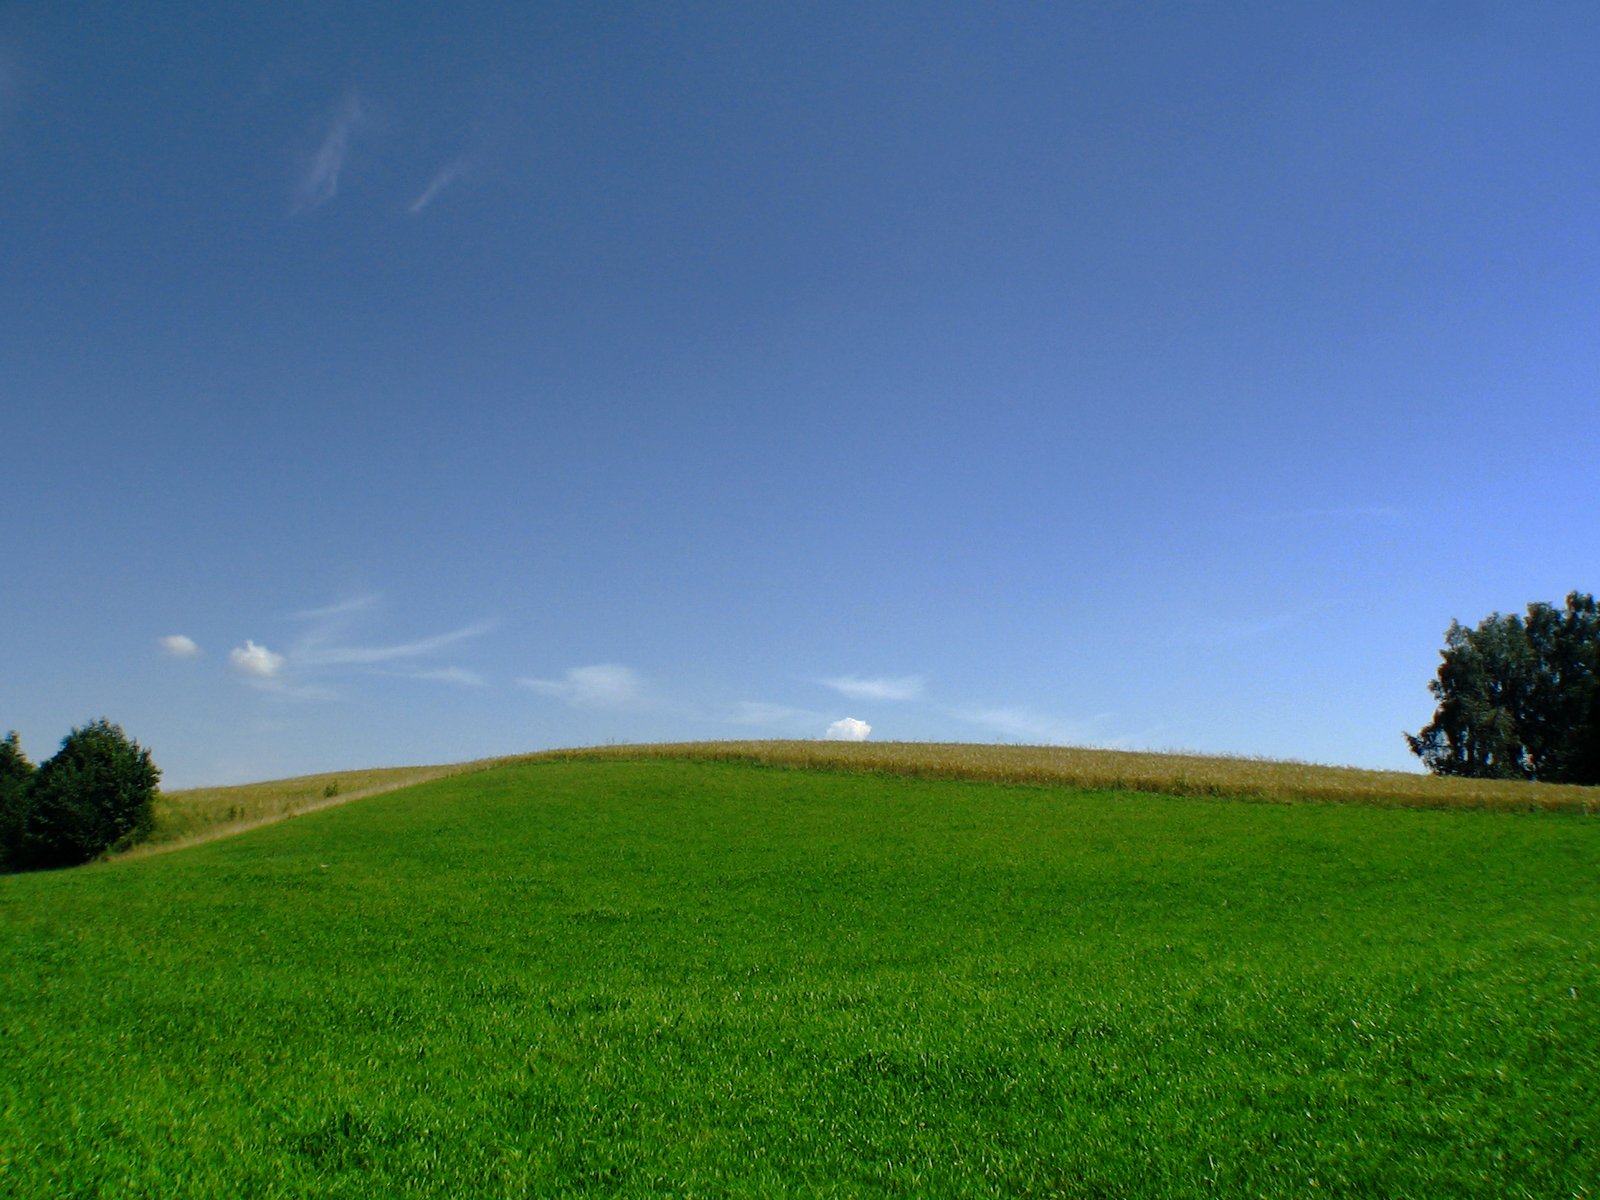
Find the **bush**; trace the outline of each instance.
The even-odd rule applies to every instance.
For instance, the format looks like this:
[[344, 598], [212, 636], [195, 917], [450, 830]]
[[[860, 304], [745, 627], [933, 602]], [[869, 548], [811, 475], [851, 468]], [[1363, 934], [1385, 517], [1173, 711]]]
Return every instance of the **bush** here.
[[35, 868], [68, 866], [86, 862], [107, 852], [126, 848], [149, 834], [153, 823], [153, 804], [160, 775], [147, 750], [128, 738], [120, 727], [102, 719], [70, 732], [57, 753], [38, 768], [28, 789], [28, 807], [22, 843], [24, 866]]
[[17, 734], [13, 731], [0, 741], [0, 870], [14, 870], [21, 865], [23, 836], [29, 804], [29, 787], [35, 769], [22, 752]]

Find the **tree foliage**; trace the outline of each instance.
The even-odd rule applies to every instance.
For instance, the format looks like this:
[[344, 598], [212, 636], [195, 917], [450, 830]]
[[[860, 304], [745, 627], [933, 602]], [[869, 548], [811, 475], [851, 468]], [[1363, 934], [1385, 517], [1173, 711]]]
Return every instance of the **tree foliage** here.
[[1406, 735], [1410, 747], [1435, 774], [1600, 784], [1600, 609], [1592, 595], [1572, 592], [1561, 608], [1540, 601], [1529, 605], [1526, 616], [1493, 614], [1473, 629], [1451, 622], [1436, 679], [1428, 686], [1439, 704], [1432, 722], [1415, 735]]
[[11, 870], [20, 864], [22, 840], [28, 808], [29, 788], [35, 769], [22, 752], [17, 732], [11, 731], [0, 743], [0, 870]]
[[26, 817], [20, 845], [23, 866], [40, 869], [84, 863], [110, 850], [125, 848], [149, 834], [153, 821], [153, 804], [160, 775], [147, 750], [128, 737], [120, 727], [102, 719], [72, 730], [54, 756], [39, 766], [27, 787]]

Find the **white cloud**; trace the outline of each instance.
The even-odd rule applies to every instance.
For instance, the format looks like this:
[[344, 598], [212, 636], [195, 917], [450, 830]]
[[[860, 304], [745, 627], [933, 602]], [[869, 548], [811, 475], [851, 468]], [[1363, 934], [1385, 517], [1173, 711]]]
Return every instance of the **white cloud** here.
[[836, 721], [829, 725], [824, 735], [826, 740], [855, 741], [864, 741], [869, 737], [872, 727], [864, 721], [852, 717], [848, 717]]
[[279, 675], [286, 661], [284, 656], [248, 640], [243, 647], [237, 647], [230, 651], [230, 663], [236, 671], [252, 678], [263, 680], [273, 680]]
[[517, 683], [543, 694], [555, 697], [574, 707], [599, 708], [624, 707], [637, 701], [642, 693], [642, 683], [637, 674], [627, 667], [615, 664], [599, 664], [568, 669], [560, 680], [522, 678]]
[[340, 177], [349, 148], [351, 137], [364, 120], [364, 111], [359, 97], [352, 91], [346, 94], [332, 113], [326, 134], [296, 188], [294, 209], [296, 213], [314, 209], [334, 198], [338, 193]]
[[852, 699], [897, 701], [918, 699], [922, 694], [925, 682], [923, 676], [883, 677], [863, 677], [848, 675], [838, 677], [822, 678], [819, 682]]
[[407, 207], [408, 214], [417, 215], [425, 209], [449, 186], [467, 170], [468, 164], [466, 159], [458, 159], [447, 164], [436, 172], [423, 190]]
[[190, 637], [180, 634], [175, 634], [159, 638], [159, 644], [164, 652], [172, 657], [183, 658], [192, 658], [198, 656], [201, 652], [197, 643]]

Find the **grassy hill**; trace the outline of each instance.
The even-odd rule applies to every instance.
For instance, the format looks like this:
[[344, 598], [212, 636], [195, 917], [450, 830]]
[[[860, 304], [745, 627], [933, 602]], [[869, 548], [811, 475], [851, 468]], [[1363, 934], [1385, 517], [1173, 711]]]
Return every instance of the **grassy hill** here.
[[867, 747], [830, 747], [846, 770], [774, 770], [757, 762], [639, 756], [637, 749], [485, 766], [170, 854], [0, 881], [0, 1194], [214, 1196], [892, 1195], [1592, 1195], [1599, 1170], [1600, 825], [1572, 813], [1241, 802], [1067, 787], [1034, 774], [1027, 786], [895, 775]]
[[183, 790], [162, 795], [157, 801], [155, 835], [135, 855], [190, 845], [419, 782], [511, 764], [555, 761], [676, 760], [747, 763], [800, 769], [894, 774], [915, 778], [948, 779], [1250, 799], [1281, 803], [1326, 802], [1405, 807], [1594, 812], [1600, 797], [1596, 788], [1457, 778], [1245, 758], [1058, 747], [919, 743], [846, 743], [796, 740], [623, 745], [552, 751], [445, 766], [399, 767], [328, 773], [247, 785]]

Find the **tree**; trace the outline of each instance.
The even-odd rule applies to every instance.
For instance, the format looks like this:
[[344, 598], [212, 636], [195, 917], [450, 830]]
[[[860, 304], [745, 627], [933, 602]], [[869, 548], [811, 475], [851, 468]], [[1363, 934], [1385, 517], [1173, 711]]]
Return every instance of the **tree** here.
[[26, 866], [43, 868], [73, 865], [91, 860], [107, 851], [124, 848], [147, 836], [153, 824], [153, 803], [160, 775], [147, 750], [130, 740], [120, 727], [102, 719], [71, 731], [56, 754], [39, 767], [32, 780], [23, 845]]
[[1562, 609], [1540, 601], [1529, 605], [1526, 617], [1494, 613], [1471, 630], [1452, 620], [1436, 679], [1428, 687], [1440, 704], [1431, 723], [1415, 735], [1406, 735], [1411, 750], [1436, 774], [1594, 784], [1600, 782], [1600, 609], [1592, 595], [1571, 592]]
[[0, 871], [16, 869], [22, 858], [22, 842], [29, 802], [29, 788], [35, 769], [22, 752], [17, 732], [11, 731], [0, 743]]

